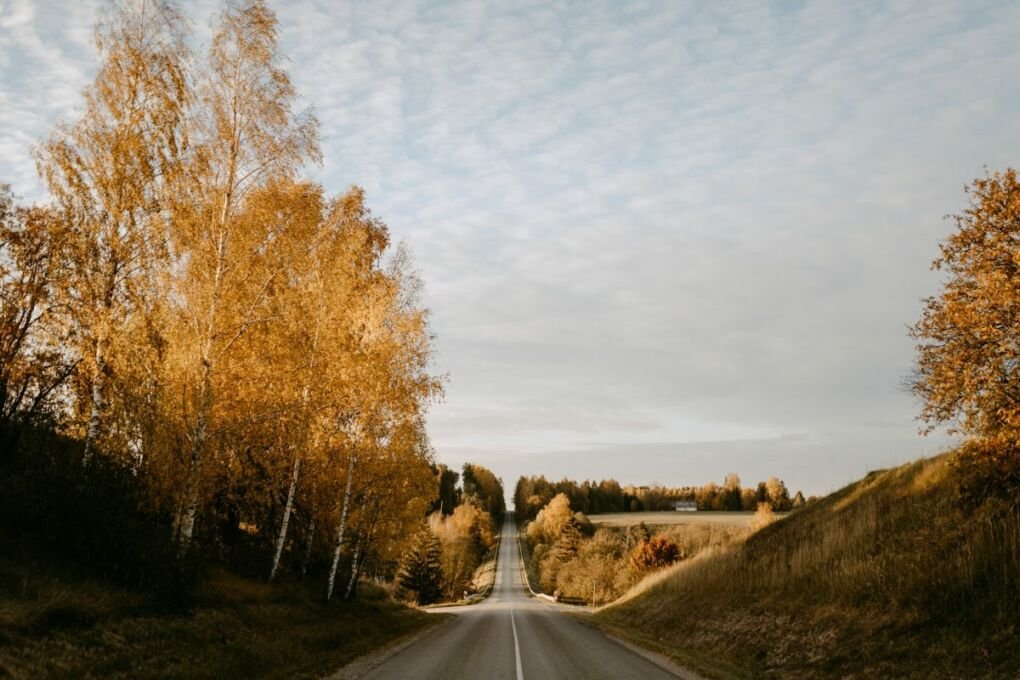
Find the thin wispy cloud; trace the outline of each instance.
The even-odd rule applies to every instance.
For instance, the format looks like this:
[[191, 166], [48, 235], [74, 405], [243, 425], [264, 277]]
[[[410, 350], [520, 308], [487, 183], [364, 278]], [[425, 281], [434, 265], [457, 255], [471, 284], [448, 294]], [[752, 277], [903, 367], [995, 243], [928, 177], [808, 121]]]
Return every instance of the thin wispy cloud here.
[[[1009, 2], [823, 3], [442, 3], [406, 2], [336, 3], [304, 1], [276, 4], [293, 80], [321, 120], [327, 164], [313, 174], [334, 191], [354, 182], [366, 187], [372, 207], [415, 250], [438, 337], [438, 366], [451, 374], [447, 400], [433, 410], [430, 429], [441, 460], [478, 459], [512, 481], [521, 472], [699, 484], [733, 470], [749, 479], [773, 473], [806, 490], [821, 491], [872, 468], [928, 454], [941, 443], [916, 438], [915, 403], [899, 386], [913, 359], [905, 329], [938, 282], [927, 268], [949, 226], [940, 216], [963, 206], [962, 184], [989, 168], [1016, 164], [1020, 95], [1020, 6]], [[0, 152], [5, 180], [30, 199], [43, 197], [28, 150], [59, 117], [70, 115], [95, 67], [89, 36], [99, 3], [0, 1]], [[216, 4], [206, 1], [188, 6], [201, 42]]]

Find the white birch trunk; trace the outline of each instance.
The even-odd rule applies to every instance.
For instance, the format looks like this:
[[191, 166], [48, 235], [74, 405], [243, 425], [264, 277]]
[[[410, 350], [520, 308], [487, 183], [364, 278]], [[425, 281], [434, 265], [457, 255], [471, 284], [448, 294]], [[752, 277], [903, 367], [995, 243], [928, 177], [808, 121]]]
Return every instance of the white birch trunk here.
[[299, 454], [295, 454], [291, 481], [278, 538], [276, 544], [271, 569], [269, 576], [268, 581], [272, 582], [278, 569], [279, 564], [286, 539], [290, 517], [292, 512], [296, 489], [298, 482], [301, 464], [301, 458]]
[[[216, 317], [218, 309], [218, 301], [222, 286], [227, 244], [225, 227], [231, 195], [228, 189], [220, 216], [221, 231], [217, 243], [217, 261], [213, 286], [213, 294], [207, 317], [205, 335], [201, 356], [201, 374], [197, 404], [197, 419], [192, 441], [184, 517], [180, 527], [179, 550], [181, 554], [186, 552], [191, 543], [198, 506], [204, 455], [212, 406], [213, 353], [216, 334]], [[231, 160], [230, 180], [232, 184], [235, 171], [234, 159]]]
[[326, 597], [327, 601], [331, 600], [335, 585], [335, 580], [341, 553], [351, 494], [353, 474], [355, 463], [355, 457], [352, 453], [349, 463], [345, 493], [341, 513], [340, 521], [338, 527], [337, 538], [332, 563], [328, 579], [327, 593]]
[[379, 505], [378, 501], [374, 506], [367, 533], [358, 541], [352, 561], [352, 574], [344, 598], [349, 600], [352, 596], [356, 583], [360, 577], [361, 561], [363, 561], [374, 536], [378, 515]]
[[192, 540], [199, 500], [204, 453], [207, 437], [209, 414], [211, 407], [209, 402], [211, 389], [211, 367], [208, 360], [204, 360], [202, 386], [199, 395], [199, 411], [192, 441], [186, 495], [184, 502], [184, 515], [179, 527], [179, 551], [181, 555], [186, 552]]
[[[285, 543], [297, 487], [302, 459], [299, 447], [295, 454], [291, 481], [282, 521], [277, 541], [268, 582], [272, 582], [276, 573]], [[307, 412], [310, 396], [310, 387], [306, 382], [302, 391], [302, 409]], [[310, 364], [310, 368], [314, 369], [314, 353], [317, 346], [318, 336], [318, 328], [317, 328], [312, 345], [313, 360]], [[313, 440], [313, 448], [315, 443]]]
[[192, 447], [187, 493], [184, 509], [184, 515], [179, 528], [179, 549], [182, 554], [187, 551], [193, 537], [194, 527], [197, 513], [201, 480], [201, 465], [205, 442], [205, 419], [203, 416], [196, 431]]

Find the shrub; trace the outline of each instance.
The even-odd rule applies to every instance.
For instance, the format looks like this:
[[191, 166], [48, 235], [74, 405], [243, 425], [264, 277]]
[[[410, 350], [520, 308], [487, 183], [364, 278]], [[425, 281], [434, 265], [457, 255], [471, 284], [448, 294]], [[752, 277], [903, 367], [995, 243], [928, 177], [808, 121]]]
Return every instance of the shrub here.
[[677, 545], [665, 538], [657, 537], [639, 544], [632, 553], [630, 557], [630, 563], [637, 572], [643, 573], [660, 569], [670, 565], [683, 557]]
[[757, 530], [769, 525], [776, 520], [771, 503], [766, 502], [758, 503], [758, 508], [751, 525], [753, 530]]

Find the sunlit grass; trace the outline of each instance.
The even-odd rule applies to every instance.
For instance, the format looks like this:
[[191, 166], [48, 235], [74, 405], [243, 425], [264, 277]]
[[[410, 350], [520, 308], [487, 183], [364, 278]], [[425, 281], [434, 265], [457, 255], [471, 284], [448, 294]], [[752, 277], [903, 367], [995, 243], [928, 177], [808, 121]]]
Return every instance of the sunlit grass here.
[[783, 677], [834, 677], [862, 673], [861, 677], [1006, 677], [1005, 669], [1020, 661], [1018, 645], [1001, 645], [1020, 622], [1016, 606], [1020, 576], [1020, 513], [994, 501], [973, 512], [964, 509], [958, 501], [948, 455], [876, 473], [781, 521], [765, 526], [738, 545], [708, 551], [645, 579], [598, 617], [604, 624], [633, 631], [635, 637], [669, 642], [682, 658], [685, 650], [734, 662], [750, 674]]

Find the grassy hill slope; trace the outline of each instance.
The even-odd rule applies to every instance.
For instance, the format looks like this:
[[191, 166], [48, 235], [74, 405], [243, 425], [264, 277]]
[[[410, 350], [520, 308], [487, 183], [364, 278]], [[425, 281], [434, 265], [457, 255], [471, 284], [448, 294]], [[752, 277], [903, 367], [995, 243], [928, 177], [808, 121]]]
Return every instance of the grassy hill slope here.
[[976, 508], [966, 507], [957, 497], [951, 456], [942, 456], [875, 473], [753, 534], [739, 546], [702, 555], [655, 575], [594, 617], [595, 624], [664, 653], [712, 677], [869, 678], [874, 677], [955, 678], [1016, 678], [1020, 672], [1020, 518], [1017, 507], [993, 499]]

